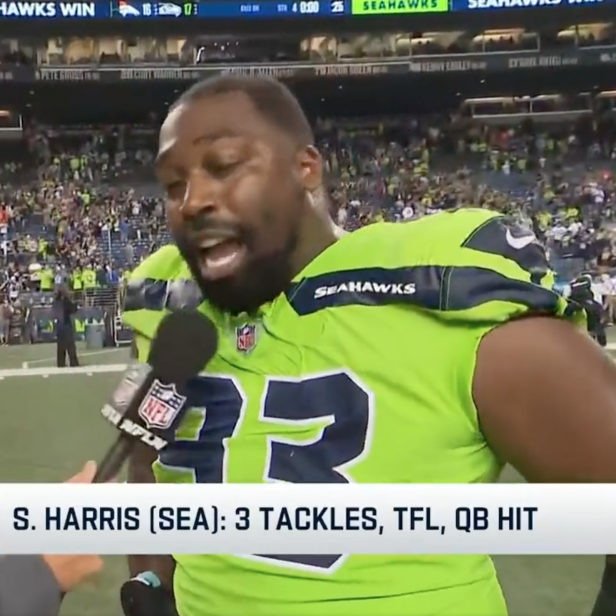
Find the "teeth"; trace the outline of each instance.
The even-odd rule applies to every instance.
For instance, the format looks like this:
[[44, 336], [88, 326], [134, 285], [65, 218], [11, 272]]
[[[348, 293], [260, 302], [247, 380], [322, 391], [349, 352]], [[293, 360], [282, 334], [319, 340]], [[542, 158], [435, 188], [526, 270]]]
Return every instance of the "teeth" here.
[[199, 245], [203, 249], [208, 249], [220, 244], [224, 242], [228, 238], [220, 238], [216, 239], [212, 239], [206, 240]]
[[226, 256], [215, 259], [209, 258], [206, 259], [207, 264], [211, 267], [219, 267], [224, 266], [230, 263], [235, 259], [237, 255], [237, 251], [235, 251], [230, 254]]

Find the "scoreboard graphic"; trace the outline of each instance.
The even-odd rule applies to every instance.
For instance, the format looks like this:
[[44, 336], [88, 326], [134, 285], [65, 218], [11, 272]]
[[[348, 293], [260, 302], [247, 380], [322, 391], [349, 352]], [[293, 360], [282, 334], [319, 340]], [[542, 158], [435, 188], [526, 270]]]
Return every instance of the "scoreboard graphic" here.
[[526, 10], [539, 7], [548, 8], [585, 6], [616, 5], [616, 0], [303, 0], [299, 1], [281, 0], [220, 0], [193, 2], [154, 2], [119, 0], [112, 1], [72, 2], [19, 1], [13, 2], [0, 1], [0, 19], [35, 20], [82, 20], [103, 19], [126, 20], [186, 20], [203, 18], [234, 19], [245, 19], [349, 17], [426, 14], [468, 11], [478, 12], [508, 10]]

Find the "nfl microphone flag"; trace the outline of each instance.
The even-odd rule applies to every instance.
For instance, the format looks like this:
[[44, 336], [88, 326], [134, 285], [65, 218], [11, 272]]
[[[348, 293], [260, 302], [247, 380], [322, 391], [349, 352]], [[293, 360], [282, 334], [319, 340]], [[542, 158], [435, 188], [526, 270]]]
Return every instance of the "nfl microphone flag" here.
[[167, 430], [173, 423], [187, 400], [187, 397], [178, 393], [174, 384], [165, 384], [155, 378], [138, 410], [138, 413], [145, 423], [148, 429], [154, 429]]

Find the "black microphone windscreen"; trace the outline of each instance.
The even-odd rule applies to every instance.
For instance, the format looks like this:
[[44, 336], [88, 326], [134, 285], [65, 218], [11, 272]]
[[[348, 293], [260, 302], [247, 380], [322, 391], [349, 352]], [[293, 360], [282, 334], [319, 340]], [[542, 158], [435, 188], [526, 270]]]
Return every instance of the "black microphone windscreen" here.
[[217, 332], [212, 322], [204, 315], [195, 311], [179, 310], [168, 314], [162, 320], [152, 341], [148, 361], [157, 375], [164, 381], [168, 383], [182, 383], [201, 372], [216, 353], [218, 340]]

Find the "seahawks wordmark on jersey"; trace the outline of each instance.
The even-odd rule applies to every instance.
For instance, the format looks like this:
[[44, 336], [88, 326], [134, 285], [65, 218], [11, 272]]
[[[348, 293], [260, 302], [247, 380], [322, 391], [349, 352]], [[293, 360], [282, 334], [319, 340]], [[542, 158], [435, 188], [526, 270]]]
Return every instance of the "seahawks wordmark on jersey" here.
[[413, 295], [416, 291], [415, 283], [381, 283], [369, 281], [350, 281], [341, 283], [336, 285], [319, 287], [315, 290], [314, 295], [315, 299], [340, 293], [364, 293], [379, 294], [402, 295]]

